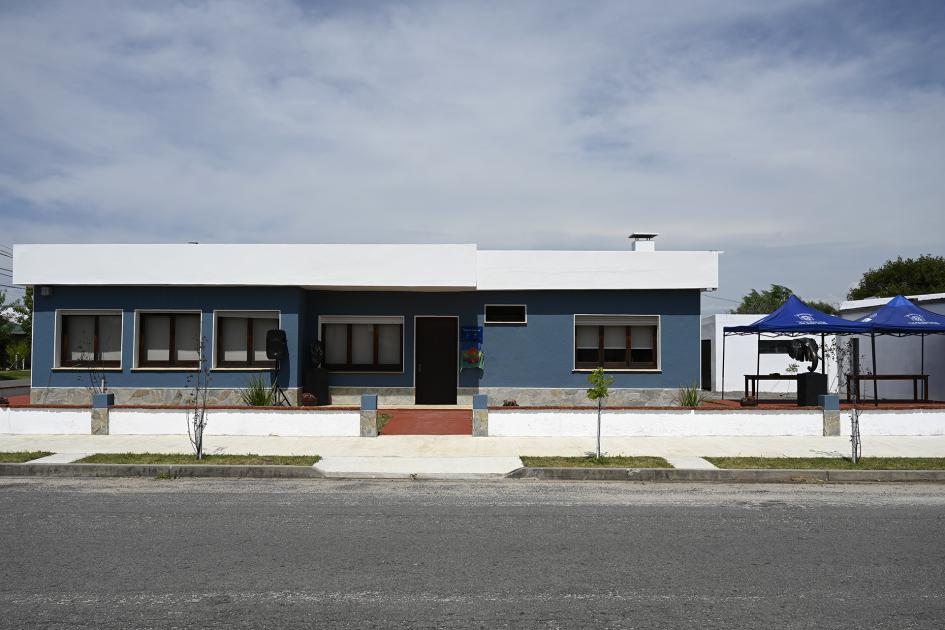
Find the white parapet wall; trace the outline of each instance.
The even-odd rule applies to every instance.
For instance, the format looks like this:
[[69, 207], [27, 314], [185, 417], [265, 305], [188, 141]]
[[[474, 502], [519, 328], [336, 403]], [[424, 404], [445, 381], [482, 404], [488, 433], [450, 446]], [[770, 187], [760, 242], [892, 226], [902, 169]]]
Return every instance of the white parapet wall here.
[[[861, 411], [859, 418], [861, 436], [936, 436], [945, 435], [945, 409], [868, 409]], [[841, 415], [841, 435], [850, 435], [851, 429], [851, 413], [845, 410]]]
[[[316, 411], [229, 409], [214, 410], [210, 409], [207, 413], [206, 435], [305, 436], [360, 436], [360, 415], [358, 411], [346, 410], [322, 410]], [[160, 409], [111, 409], [109, 421], [109, 435], [161, 434], [186, 434], [189, 410], [184, 409], [174, 410]]]
[[88, 435], [91, 431], [91, 413], [89, 409], [21, 408], [0, 407], [0, 433], [9, 434], [31, 434]]
[[[605, 410], [602, 416], [602, 435], [611, 437], [676, 436], [802, 436], [823, 435], [823, 417], [821, 411], [805, 410], [698, 411], [690, 410]], [[583, 437], [596, 435], [597, 417], [596, 410], [489, 410], [489, 435], [508, 437]]]
[[[208, 409], [206, 430], [206, 435], [291, 436], [358, 436], [360, 432], [360, 413], [355, 410], [292, 410]], [[89, 435], [91, 431], [91, 409], [86, 409], [32, 408], [0, 408], [0, 434], [32, 434]], [[187, 434], [188, 409], [118, 409], [112, 408], [109, 414], [109, 435], [162, 435]]]

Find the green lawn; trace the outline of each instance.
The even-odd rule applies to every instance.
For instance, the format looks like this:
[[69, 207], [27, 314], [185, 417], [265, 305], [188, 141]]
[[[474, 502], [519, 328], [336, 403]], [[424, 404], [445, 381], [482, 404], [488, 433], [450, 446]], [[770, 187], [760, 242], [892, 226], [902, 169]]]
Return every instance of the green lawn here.
[[30, 378], [30, 370], [16, 370], [12, 371], [0, 371], [0, 380], [21, 380]]
[[321, 459], [316, 455], [302, 456], [283, 456], [250, 454], [240, 455], [204, 455], [203, 460], [197, 460], [194, 454], [129, 453], [117, 454], [105, 453], [91, 455], [79, 460], [78, 463], [131, 464], [156, 464], [251, 465], [280, 465], [311, 466]]
[[29, 461], [52, 454], [51, 452], [41, 451], [35, 451], [31, 452], [0, 452], [0, 463], [21, 463]]
[[945, 469], [945, 458], [861, 458], [860, 463], [854, 464], [847, 458], [767, 458], [745, 457], [704, 457], [719, 468], [728, 469], [812, 469], [865, 470], [932, 470]]
[[670, 464], [664, 459], [659, 457], [642, 456], [628, 457], [630, 456], [594, 457], [546, 457], [523, 456], [521, 458], [525, 467], [606, 467], [629, 468], [671, 468]]

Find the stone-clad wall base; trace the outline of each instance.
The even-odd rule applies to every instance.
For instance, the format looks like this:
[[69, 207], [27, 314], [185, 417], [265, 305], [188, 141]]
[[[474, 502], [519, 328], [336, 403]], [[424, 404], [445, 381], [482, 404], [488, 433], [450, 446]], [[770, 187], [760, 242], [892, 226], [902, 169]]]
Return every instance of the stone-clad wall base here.
[[[462, 406], [471, 406], [473, 394], [488, 394], [490, 406], [502, 406], [504, 401], [513, 400], [522, 406], [596, 407], [586, 396], [586, 388], [500, 388], [485, 387], [481, 388], [458, 388], [457, 403]], [[115, 393], [115, 405], [187, 405], [193, 393], [193, 389], [177, 388], [110, 388], [108, 392]], [[415, 401], [414, 388], [331, 387], [332, 404], [359, 406], [362, 394], [378, 393], [380, 406], [399, 405], [413, 405]], [[607, 406], [676, 406], [676, 389], [612, 389]], [[91, 391], [85, 388], [33, 388], [30, 394], [32, 403], [52, 405], [89, 405], [91, 400]], [[208, 405], [240, 405], [239, 389], [220, 388], [208, 390]], [[298, 390], [289, 389], [285, 393], [294, 406], [298, 400]]]
[[[115, 405], [188, 405], [193, 395], [194, 389], [178, 388], [109, 388], [109, 393], [115, 394]], [[91, 390], [84, 388], [32, 388], [30, 394], [31, 403], [43, 405], [91, 405]], [[208, 405], [212, 406], [241, 405], [239, 389], [228, 388], [212, 389], [208, 390]], [[293, 405], [297, 404], [299, 390], [289, 389], [284, 392]]]
[[[480, 388], [457, 388], [457, 404], [463, 406], [471, 406], [473, 394], [488, 394], [490, 406], [501, 406], [505, 400], [513, 400], [521, 406], [574, 406], [597, 407], [594, 403], [586, 398], [586, 388], [510, 388], [484, 387]], [[361, 394], [377, 393], [379, 406], [402, 405], [413, 405], [415, 401], [414, 388], [331, 387], [332, 403], [338, 405], [359, 405]], [[612, 389], [607, 404], [611, 406], [678, 406], [676, 389]]]

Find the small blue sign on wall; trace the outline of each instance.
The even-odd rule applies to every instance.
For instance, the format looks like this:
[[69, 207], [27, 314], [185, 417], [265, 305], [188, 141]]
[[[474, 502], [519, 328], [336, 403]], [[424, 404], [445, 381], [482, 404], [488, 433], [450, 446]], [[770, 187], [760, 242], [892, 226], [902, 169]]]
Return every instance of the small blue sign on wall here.
[[462, 326], [460, 332], [461, 352], [460, 357], [460, 369], [473, 368], [482, 368], [484, 363], [484, 356], [482, 352], [483, 327], [479, 326]]

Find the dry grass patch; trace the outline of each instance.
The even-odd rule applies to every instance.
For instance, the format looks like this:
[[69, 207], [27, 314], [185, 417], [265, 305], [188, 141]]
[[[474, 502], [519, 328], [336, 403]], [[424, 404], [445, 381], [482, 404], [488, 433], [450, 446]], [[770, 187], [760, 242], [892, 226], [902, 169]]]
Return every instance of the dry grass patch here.
[[80, 459], [77, 463], [122, 464], [185, 464], [208, 465], [280, 465], [311, 466], [321, 459], [316, 455], [294, 456], [265, 455], [247, 454], [242, 455], [230, 454], [218, 454], [204, 455], [203, 459], [199, 460], [192, 454], [132, 453], [115, 454], [111, 453], [99, 453]]
[[861, 458], [857, 464], [846, 458], [771, 458], [749, 457], [704, 457], [710, 462], [719, 468], [728, 469], [810, 469], [851, 470], [938, 470], [945, 469], [945, 458]]
[[52, 454], [52, 452], [42, 451], [33, 451], [31, 452], [0, 452], [0, 463], [23, 463], [38, 458], [47, 456]]
[[586, 457], [524, 456], [520, 457], [525, 467], [601, 467], [624, 468], [669, 468], [673, 467], [662, 457], [643, 456], [622, 456]]

